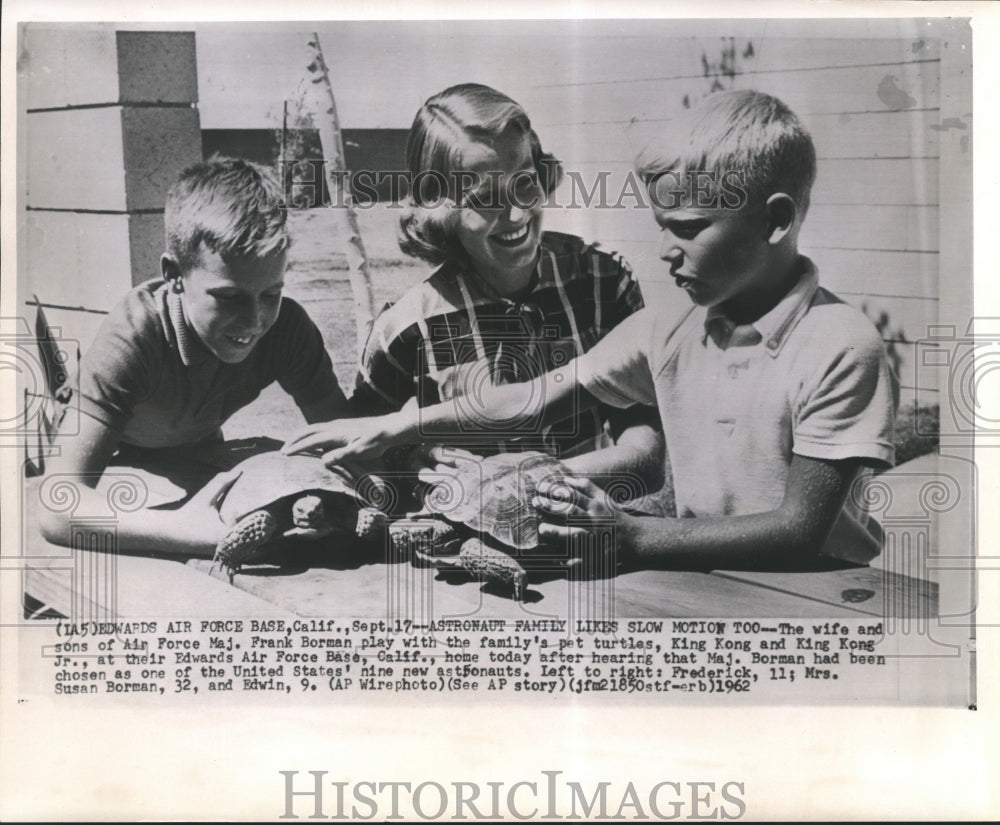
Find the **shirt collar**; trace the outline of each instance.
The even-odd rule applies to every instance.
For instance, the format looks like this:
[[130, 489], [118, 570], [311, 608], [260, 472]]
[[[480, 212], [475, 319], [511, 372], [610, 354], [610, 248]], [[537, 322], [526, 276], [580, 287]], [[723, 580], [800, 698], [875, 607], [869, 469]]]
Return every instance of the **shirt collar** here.
[[166, 298], [169, 322], [181, 361], [187, 367], [199, 365], [204, 363], [214, 356], [200, 343], [186, 321], [180, 295], [166, 284]]
[[731, 343], [736, 344], [736, 340], [745, 345], [762, 341], [773, 358], [779, 354], [790, 334], [809, 307], [818, 287], [818, 272], [813, 262], [804, 256], [800, 256], [799, 262], [802, 272], [794, 287], [767, 313], [752, 324], [737, 325], [718, 307], [708, 307], [704, 323], [705, 331], [703, 342], [710, 336], [722, 348]]
[[475, 304], [486, 303], [501, 304], [508, 308], [532, 302], [535, 295], [544, 288], [556, 287], [560, 289], [566, 289], [567, 275], [560, 268], [559, 255], [549, 247], [544, 232], [539, 244], [540, 250], [530, 285], [518, 299], [512, 299], [500, 296], [490, 284], [474, 274], [467, 264], [460, 264], [452, 260], [445, 263], [439, 271], [448, 280], [455, 284], [464, 283], [469, 297]]

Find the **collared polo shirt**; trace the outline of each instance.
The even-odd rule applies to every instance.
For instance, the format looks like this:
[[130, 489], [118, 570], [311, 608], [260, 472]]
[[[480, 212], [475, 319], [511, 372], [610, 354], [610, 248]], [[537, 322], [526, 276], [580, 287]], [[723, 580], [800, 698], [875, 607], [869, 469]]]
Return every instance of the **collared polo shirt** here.
[[241, 364], [224, 364], [202, 344], [186, 322], [179, 296], [158, 278], [135, 287], [107, 317], [91, 347], [81, 357], [79, 388], [80, 410], [119, 434], [122, 444], [146, 448], [159, 448], [193, 444], [218, 436], [222, 424], [238, 410], [252, 402], [266, 386], [277, 380], [299, 405], [315, 402], [338, 390], [338, 384], [320, 332], [304, 310], [291, 299], [283, 298], [277, 320]]
[[[868, 467], [888, 467], [893, 461], [893, 425], [897, 393], [879, 333], [863, 314], [819, 286], [815, 266], [803, 257], [803, 274], [794, 287], [772, 310], [751, 325], [738, 326], [717, 310], [694, 307], [673, 329], [664, 331], [655, 313], [647, 309], [630, 318], [577, 363], [578, 382], [602, 402], [623, 406], [635, 403], [658, 405], [674, 479], [678, 516], [695, 517], [750, 514], [774, 510], [783, 502], [792, 454], [824, 460], [859, 459]], [[865, 563], [878, 553], [880, 532], [855, 496], [850, 496], [823, 553]]]

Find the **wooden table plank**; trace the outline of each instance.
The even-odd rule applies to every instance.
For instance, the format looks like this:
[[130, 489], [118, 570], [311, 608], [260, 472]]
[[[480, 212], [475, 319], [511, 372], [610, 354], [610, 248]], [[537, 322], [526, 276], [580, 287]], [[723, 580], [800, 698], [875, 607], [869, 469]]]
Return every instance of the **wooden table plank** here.
[[[506, 593], [494, 591], [460, 571], [437, 571], [404, 563], [387, 564], [372, 560], [356, 565], [279, 567], [271, 565], [248, 566], [234, 577], [234, 586], [301, 616], [382, 616], [431, 619], [473, 615], [501, 618], [583, 618], [604, 619], [634, 617], [860, 618], [869, 615], [850, 606], [803, 596], [728, 577], [689, 571], [635, 571], [605, 579], [571, 580], [566, 573], [532, 574], [523, 603], [518, 604]], [[212, 569], [211, 561], [194, 559], [188, 565], [205, 573]], [[833, 590], [833, 585], [814, 582], [814, 589]], [[820, 578], [831, 575], [829, 571], [801, 575]], [[217, 570], [213, 575], [225, 580], [225, 574]]]
[[925, 618], [937, 615], [938, 586], [934, 583], [883, 570], [866, 567], [821, 572], [796, 572], [714, 571], [713, 576], [750, 584], [785, 595], [789, 594], [827, 605], [842, 607], [852, 612], [871, 616], [920, 617]]
[[[793, 592], [787, 592], [759, 586], [754, 582], [711, 574], [675, 571], [643, 571], [619, 577], [620, 583], [616, 591], [622, 615], [707, 618], [711, 617], [784, 618], [857, 618], [863, 615], [847, 606], [812, 599]], [[803, 574], [811, 578], [827, 576], [826, 572]]]
[[104, 621], [120, 619], [182, 618], [223, 618], [244, 616], [291, 617], [291, 613], [276, 605], [206, 576], [177, 561], [135, 556], [115, 556], [87, 551], [76, 551], [69, 563], [33, 563], [24, 570], [24, 591], [73, 621]]

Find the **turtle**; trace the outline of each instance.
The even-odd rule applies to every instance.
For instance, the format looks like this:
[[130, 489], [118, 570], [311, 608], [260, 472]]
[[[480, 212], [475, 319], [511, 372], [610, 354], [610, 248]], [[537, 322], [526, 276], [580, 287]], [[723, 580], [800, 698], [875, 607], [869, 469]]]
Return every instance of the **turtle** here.
[[[320, 537], [339, 528], [353, 532], [362, 540], [373, 540], [384, 534], [388, 519], [382, 511], [369, 505], [368, 499], [358, 491], [359, 486], [347, 472], [338, 468], [327, 469], [318, 457], [267, 452], [253, 456], [235, 465], [241, 475], [228, 491], [219, 509], [220, 517], [230, 528], [217, 545], [213, 559], [213, 571], [218, 564], [228, 574], [230, 583], [244, 562], [259, 554], [259, 548], [276, 538]], [[378, 494], [369, 482], [370, 492]], [[372, 481], [375, 477], [367, 476], [365, 481]]]
[[438, 567], [459, 567], [490, 583], [499, 584], [511, 591], [514, 601], [523, 601], [527, 574], [521, 562], [530, 559], [520, 551], [531, 551], [539, 546], [538, 526], [542, 518], [531, 503], [539, 482], [546, 480], [558, 482], [570, 473], [563, 464], [548, 454], [538, 452], [501, 453], [478, 461], [462, 461], [453, 475], [435, 485], [424, 497], [423, 509], [389, 525], [390, 540], [395, 551], [402, 554], [412, 551], [416, 557]]

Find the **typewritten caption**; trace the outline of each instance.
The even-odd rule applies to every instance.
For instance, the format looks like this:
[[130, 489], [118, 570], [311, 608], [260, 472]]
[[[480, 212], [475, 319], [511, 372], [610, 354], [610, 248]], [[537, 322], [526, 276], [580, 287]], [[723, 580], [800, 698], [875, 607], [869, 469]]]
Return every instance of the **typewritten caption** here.
[[54, 636], [38, 646], [52, 695], [201, 695], [224, 693], [292, 694], [410, 692], [545, 695], [557, 694], [727, 694], [808, 695], [809, 687], [844, 679], [854, 682], [885, 671], [893, 660], [878, 651], [884, 633], [882, 622], [799, 620], [566, 620], [440, 619], [419, 626], [408, 620], [263, 619], [259, 620], [190, 620], [60, 623], [52, 628]]

